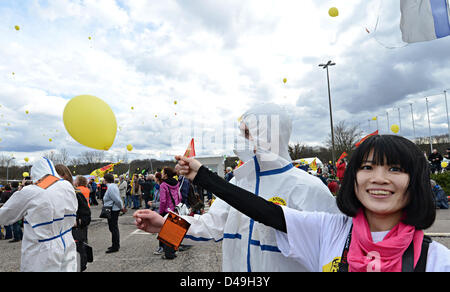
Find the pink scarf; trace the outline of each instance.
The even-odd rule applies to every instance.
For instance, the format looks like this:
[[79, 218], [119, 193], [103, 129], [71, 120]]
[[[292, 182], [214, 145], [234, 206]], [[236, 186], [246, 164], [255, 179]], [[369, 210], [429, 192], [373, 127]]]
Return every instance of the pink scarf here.
[[362, 209], [361, 209], [353, 220], [353, 228], [352, 237], [347, 259], [349, 264], [349, 272], [367, 272], [371, 271], [378, 272], [401, 272], [402, 268], [402, 256], [414, 239], [414, 268], [419, 260], [424, 233], [420, 230], [416, 230], [414, 226], [407, 225], [401, 222], [392, 229], [381, 242], [375, 243], [374, 244], [367, 220]]

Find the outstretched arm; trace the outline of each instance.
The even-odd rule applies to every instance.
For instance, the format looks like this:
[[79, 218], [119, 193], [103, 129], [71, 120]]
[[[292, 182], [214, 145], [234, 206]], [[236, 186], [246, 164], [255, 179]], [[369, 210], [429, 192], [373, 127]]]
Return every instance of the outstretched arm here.
[[286, 233], [286, 225], [283, 211], [281, 207], [266, 200], [252, 193], [227, 182], [217, 175], [213, 173], [199, 163], [195, 159], [176, 156], [175, 158], [178, 160], [177, 171], [194, 181], [194, 183], [210, 191], [234, 208], [248, 216], [254, 220]]

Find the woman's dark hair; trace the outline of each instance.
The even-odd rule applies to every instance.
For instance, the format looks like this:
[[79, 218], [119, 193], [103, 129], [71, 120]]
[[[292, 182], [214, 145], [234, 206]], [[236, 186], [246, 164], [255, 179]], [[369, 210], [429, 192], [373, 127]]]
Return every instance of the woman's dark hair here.
[[411, 141], [400, 136], [388, 135], [377, 135], [369, 138], [365, 141], [355, 150], [347, 167], [342, 184], [336, 199], [338, 208], [345, 214], [351, 217], [355, 217], [359, 209], [364, 207], [356, 196], [355, 189], [356, 179], [356, 175], [362, 164], [366, 160], [372, 149], [373, 151], [373, 163], [377, 165], [398, 165], [409, 175], [410, 179], [407, 191], [409, 194], [408, 202], [404, 209], [406, 215], [403, 220], [403, 223], [414, 226], [417, 229], [421, 230], [429, 228], [434, 222], [436, 216], [435, 203], [430, 182], [429, 174], [430, 172], [428, 163], [424, 156], [422, 151]]
[[177, 175], [177, 174], [174, 168], [168, 167], [167, 167], [163, 168], [164, 175], [165, 173], [169, 179], [170, 178], [171, 178]]
[[104, 178], [107, 183], [114, 183], [114, 176], [112, 174], [108, 173], [104, 175]]

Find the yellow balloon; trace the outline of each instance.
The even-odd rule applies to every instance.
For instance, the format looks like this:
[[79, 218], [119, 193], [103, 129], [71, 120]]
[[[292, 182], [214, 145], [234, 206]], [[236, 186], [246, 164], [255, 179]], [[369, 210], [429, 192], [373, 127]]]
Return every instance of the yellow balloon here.
[[19, 31], [20, 30], [20, 26], [16, 25], [15, 28], [16, 31]]
[[29, 114], [29, 111], [27, 110], [24, 112], [27, 114]]
[[174, 103], [176, 106], [178, 102], [176, 101], [174, 101]]
[[50, 137], [49, 142], [52, 142], [52, 139]]
[[398, 133], [400, 131], [400, 127], [397, 125], [395, 124], [391, 126], [391, 131], [394, 133]]
[[287, 78], [284, 78], [283, 81], [286, 85], [287, 82]]
[[23, 172], [23, 177], [26, 178], [24, 177], [29, 177], [30, 176], [28, 172]]
[[85, 146], [99, 150], [109, 150], [113, 144], [117, 133], [117, 123], [116, 118], [111, 108], [102, 100], [94, 96], [86, 95], [82, 95], [76, 97], [69, 101], [64, 110], [63, 117], [64, 124], [67, 131], [76, 141]]
[[446, 168], [448, 165], [448, 163], [446, 162], [442, 162], [441, 164], [442, 168]]
[[130, 143], [128, 146], [127, 144], [127, 149], [128, 151], [132, 151], [133, 149], [133, 147]]
[[337, 17], [339, 14], [339, 10], [335, 7], [333, 7], [329, 9], [329, 15], [332, 17]]
[[25, 162], [28, 162], [29, 160], [28, 156], [27, 158], [26, 156], [24, 159]]
[[134, 107], [132, 105], [131, 110], [134, 110]]
[[87, 38], [90, 40], [93, 38], [89, 37]]

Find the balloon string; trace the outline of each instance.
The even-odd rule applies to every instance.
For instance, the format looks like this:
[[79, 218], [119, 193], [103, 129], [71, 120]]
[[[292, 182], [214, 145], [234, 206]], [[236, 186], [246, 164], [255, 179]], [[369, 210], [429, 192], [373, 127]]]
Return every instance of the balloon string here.
[[380, 21], [381, 17], [381, 12], [383, 5], [383, 0], [380, 0], [380, 6], [379, 4], [378, 14], [376, 22], [373, 33], [373, 38], [378, 44], [387, 49], [393, 49], [402, 48], [408, 46], [408, 44], [403, 44], [405, 45], [395, 47], [393, 46], [389, 46], [385, 44], [378, 39], [376, 35]]

